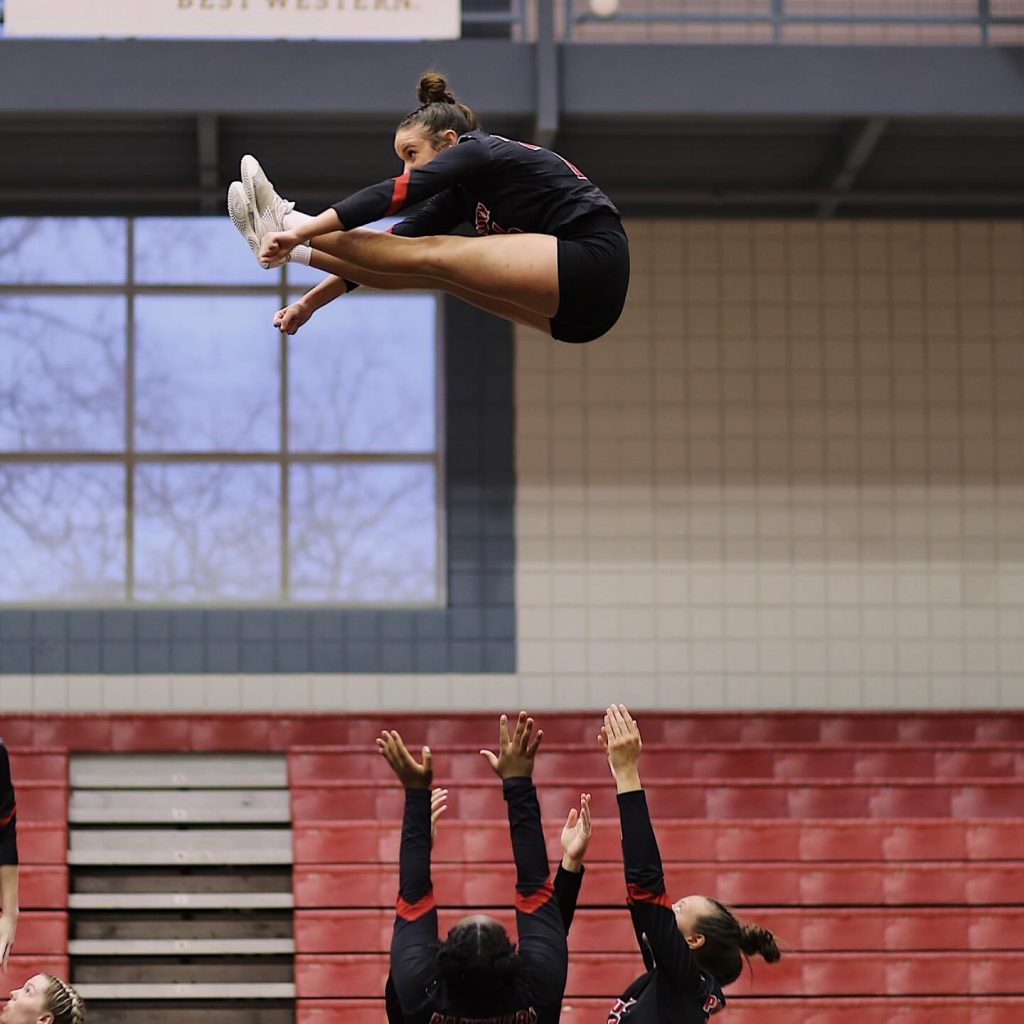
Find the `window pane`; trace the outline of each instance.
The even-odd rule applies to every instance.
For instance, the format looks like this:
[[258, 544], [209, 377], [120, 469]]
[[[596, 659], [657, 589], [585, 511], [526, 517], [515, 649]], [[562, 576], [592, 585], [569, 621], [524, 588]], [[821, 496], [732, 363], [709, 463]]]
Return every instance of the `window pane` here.
[[122, 601], [125, 597], [125, 515], [124, 470], [120, 465], [0, 464], [0, 601]]
[[140, 465], [135, 470], [135, 598], [140, 601], [273, 600], [280, 598], [279, 545], [279, 472], [275, 465], [200, 464]]
[[0, 282], [7, 284], [106, 284], [119, 283], [125, 280], [127, 263], [126, 221], [115, 218], [0, 218]]
[[431, 452], [435, 445], [435, 353], [436, 299], [430, 294], [390, 295], [356, 293], [320, 309], [289, 343], [289, 417], [290, 447], [296, 451]]
[[134, 253], [136, 282], [141, 284], [260, 285], [275, 287], [280, 285], [280, 270], [266, 271], [259, 266], [245, 241], [226, 215], [219, 217], [193, 218], [142, 218], [135, 221]]
[[0, 450], [18, 451], [99, 450], [124, 450], [125, 299], [118, 296], [28, 296], [0, 296]]
[[274, 300], [262, 297], [140, 296], [136, 301], [136, 374], [135, 429], [136, 446], [142, 451], [270, 451], [279, 449], [279, 336], [271, 325]]
[[290, 477], [291, 598], [297, 600], [388, 602], [437, 601], [437, 523], [435, 471], [433, 465], [320, 465], [293, 465]]

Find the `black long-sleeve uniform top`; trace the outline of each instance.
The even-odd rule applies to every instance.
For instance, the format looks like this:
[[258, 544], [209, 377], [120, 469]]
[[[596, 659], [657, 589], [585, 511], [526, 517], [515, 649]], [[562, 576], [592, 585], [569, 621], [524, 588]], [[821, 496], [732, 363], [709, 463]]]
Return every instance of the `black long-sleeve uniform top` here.
[[514, 900], [523, 973], [515, 992], [500, 998], [479, 1019], [456, 1016], [436, 971], [437, 917], [430, 874], [430, 794], [428, 790], [407, 790], [400, 851], [399, 890], [391, 949], [391, 981], [406, 1024], [472, 1024], [477, 1020], [556, 1024], [559, 1018], [567, 971], [567, 949], [565, 927], [550, 879], [536, 791], [529, 778], [511, 778], [503, 781], [517, 876]]
[[[567, 936], [574, 918], [586, 866], [581, 865], [578, 872], [567, 871], [559, 862], [553, 884], [554, 896]], [[389, 1024], [403, 1024], [403, 1016], [392, 977], [389, 971], [385, 990], [386, 1014]]]
[[630, 913], [647, 972], [631, 984], [609, 1012], [608, 1024], [702, 1024], [725, 1005], [725, 999], [717, 980], [700, 969], [678, 927], [671, 902], [666, 894], [661, 858], [643, 789], [618, 795], [624, 867]]
[[529, 232], [557, 235], [561, 229], [584, 216], [602, 210], [618, 215], [613, 202], [570, 162], [548, 150], [477, 130], [459, 136], [457, 144], [439, 153], [425, 165], [363, 189], [333, 206], [344, 229], [351, 229], [422, 203], [421, 207], [394, 227], [393, 234], [412, 237], [447, 234], [466, 221], [481, 235]]
[[0, 865], [18, 865], [18, 856], [16, 838], [16, 809], [15, 792], [12, 781], [8, 752], [2, 740], [0, 740]]

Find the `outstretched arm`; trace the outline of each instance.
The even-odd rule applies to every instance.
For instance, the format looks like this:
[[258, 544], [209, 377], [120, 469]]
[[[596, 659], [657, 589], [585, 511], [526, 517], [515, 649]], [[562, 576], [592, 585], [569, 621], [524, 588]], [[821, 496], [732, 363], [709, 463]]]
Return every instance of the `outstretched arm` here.
[[[452, 192], [448, 190], [423, 203], [418, 209], [389, 229], [389, 233], [402, 237], [418, 237], [447, 234], [465, 220], [460, 204]], [[316, 311], [337, 298], [350, 293], [359, 287], [358, 283], [331, 274], [304, 295], [275, 314], [273, 325], [286, 334], [293, 335], [303, 326]]]
[[642, 743], [638, 727], [624, 705], [612, 705], [607, 710], [599, 741], [607, 754], [617, 790], [627, 895], [634, 927], [648, 970], [656, 964], [663, 980], [680, 988], [699, 985], [699, 973], [689, 948], [678, 928], [672, 903], [666, 893], [661, 858], [639, 775], [638, 764]]
[[540, 808], [532, 778], [534, 759], [543, 734], [539, 731], [532, 741], [533, 720], [521, 711], [513, 736], [509, 736], [507, 715], [500, 718], [498, 753], [482, 751], [495, 771], [503, 781], [503, 794], [507, 804], [512, 845], [517, 874], [515, 902], [520, 957], [523, 963], [533, 997], [541, 1005], [558, 1006], [564, 993], [568, 960], [565, 929], [550, 879], [546, 848], [541, 823]]
[[328, 276], [298, 299], [277, 312], [274, 317], [273, 326], [287, 335], [294, 335], [299, 329], [318, 310], [335, 299], [349, 292], [352, 287], [351, 283], [335, 276]]
[[403, 1010], [411, 1013], [425, 1000], [427, 988], [437, 974], [434, 950], [438, 935], [437, 918], [430, 871], [432, 801], [430, 787], [432, 772], [429, 748], [423, 747], [422, 764], [415, 762], [397, 731], [385, 731], [377, 741], [378, 749], [405, 788], [405, 802], [399, 860], [399, 891], [391, 946], [390, 965], [395, 994]]
[[491, 161], [490, 149], [485, 142], [470, 136], [463, 141], [443, 151], [424, 165], [361, 190], [295, 229], [264, 235], [259, 258], [274, 260], [285, 256], [301, 241], [340, 230], [351, 230], [423, 202], [471, 178], [485, 168]]

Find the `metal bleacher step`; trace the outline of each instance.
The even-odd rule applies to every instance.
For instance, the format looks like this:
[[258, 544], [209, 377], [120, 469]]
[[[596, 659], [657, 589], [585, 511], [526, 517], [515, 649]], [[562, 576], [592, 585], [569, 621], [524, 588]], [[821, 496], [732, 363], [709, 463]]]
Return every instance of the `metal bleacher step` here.
[[291, 817], [286, 758], [279, 755], [144, 754], [71, 756], [67, 860], [70, 872], [68, 953], [72, 978], [99, 1024], [122, 1024], [137, 1020], [158, 1024], [184, 1019], [196, 1024], [294, 1024], [294, 962]]
[[120, 790], [147, 789], [286, 789], [288, 784], [287, 765], [283, 759], [269, 759], [262, 755], [206, 755], [199, 759], [183, 759], [181, 755], [126, 755], [113, 763], [108, 755], [75, 755], [70, 766], [70, 786], [77, 790], [97, 789]]
[[70, 956], [233, 956], [252, 956], [293, 955], [295, 950], [294, 940], [290, 938], [249, 939], [241, 938], [206, 939], [176, 939], [81, 939], [68, 941], [68, 951]]
[[[222, 1002], [182, 1001], [148, 1002], [126, 999], [114, 1001], [89, 1001], [89, 1024], [180, 1024], [183, 1020], [190, 1024], [296, 1024], [296, 1013], [291, 999], [274, 999], [257, 1002], [241, 1001], [237, 1004], [226, 1005]], [[383, 1010], [375, 1019], [384, 1020]]]
[[100, 893], [72, 893], [69, 897], [69, 909], [81, 911], [158, 911], [163, 910], [186, 911], [209, 910], [288, 910], [293, 908], [293, 895], [289, 892], [221, 892], [199, 893], [163, 892], [142, 893], [104, 892]]
[[138, 789], [134, 790], [72, 790], [69, 804], [68, 819], [70, 824], [200, 824], [287, 823], [290, 819], [289, 794], [287, 790], [261, 790], [239, 789], [197, 790]]
[[233, 865], [290, 864], [292, 860], [292, 838], [288, 829], [198, 829], [164, 830], [105, 829], [101, 830], [72, 830], [67, 862], [72, 866], [93, 865]]
[[214, 1001], [241, 1000], [270, 1000], [291, 999], [295, 998], [295, 984], [290, 982], [248, 983], [216, 982], [212, 983], [129, 984], [77, 983], [75, 988], [86, 1002], [114, 1000], [176, 1001], [191, 1000]]

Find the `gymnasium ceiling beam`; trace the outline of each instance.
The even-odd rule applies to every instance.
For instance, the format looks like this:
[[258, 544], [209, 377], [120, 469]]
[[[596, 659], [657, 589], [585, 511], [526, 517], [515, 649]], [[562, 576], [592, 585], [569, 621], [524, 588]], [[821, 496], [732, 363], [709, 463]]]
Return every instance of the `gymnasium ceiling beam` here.
[[240, 153], [256, 152], [304, 209], [337, 200], [349, 190], [396, 172], [391, 140], [395, 122], [412, 108], [415, 83], [425, 67], [439, 67], [484, 117], [484, 126], [503, 135], [550, 143], [580, 166], [631, 214], [687, 216], [1022, 216], [1024, 206], [1024, 48], [613, 44], [525, 44], [493, 39], [430, 43], [79, 41], [0, 39], [0, 214], [102, 212], [185, 214], [220, 211]]
[[[533, 118], [537, 109], [535, 47], [496, 39], [424, 43], [153, 41], [80, 41], [7, 39], [0, 41], [0, 114], [181, 113], [319, 115], [390, 119], [409, 110], [415, 82], [426, 66], [443, 67], [462, 95], [491, 116]], [[559, 44], [560, 116], [659, 119], [678, 117], [981, 117], [1024, 118], [1024, 48], [967, 46], [820, 46], [613, 44]]]

